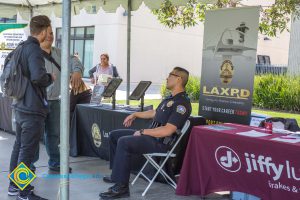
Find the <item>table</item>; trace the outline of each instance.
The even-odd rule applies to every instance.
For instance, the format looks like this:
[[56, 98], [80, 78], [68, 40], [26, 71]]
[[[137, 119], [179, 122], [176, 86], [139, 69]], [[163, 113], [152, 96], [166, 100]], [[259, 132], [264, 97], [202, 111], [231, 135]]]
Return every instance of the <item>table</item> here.
[[[122, 124], [124, 120], [131, 112], [123, 110], [114, 110], [92, 106], [88, 104], [77, 104], [71, 124], [70, 143], [70, 156], [84, 156], [99, 157], [106, 160], [109, 160], [109, 144], [108, 140], [109, 132], [116, 129], [125, 128]], [[189, 134], [186, 134], [175, 150], [177, 156], [170, 163], [167, 168], [168, 173], [174, 175], [179, 173], [181, 168], [186, 147], [188, 140]], [[149, 126], [152, 120], [136, 119], [131, 128], [138, 129], [144, 128]], [[140, 169], [145, 161], [143, 156], [134, 156], [132, 159], [133, 169]], [[192, 125], [205, 125], [205, 119], [200, 116], [190, 116], [189, 119]], [[148, 169], [149, 173], [152, 169]]]
[[[71, 125], [70, 142], [70, 156], [77, 156], [81, 155], [84, 156], [99, 157], [108, 161], [109, 157], [109, 144], [108, 140], [109, 132], [116, 129], [124, 128], [123, 123], [124, 119], [133, 112], [131, 112], [124, 110], [113, 110], [97, 106], [93, 106], [88, 104], [77, 104], [73, 117]], [[149, 126], [152, 120], [136, 119], [133, 124], [130, 128], [135, 129], [141, 129]]]
[[3, 97], [3, 93], [0, 92], [0, 129], [1, 129], [8, 132], [13, 132], [12, 127], [11, 116], [12, 118], [12, 111], [11, 107], [12, 99], [11, 99], [7, 97]]
[[[292, 200], [300, 199], [300, 162], [299, 158], [300, 152], [300, 142], [294, 143], [295, 144], [272, 140], [281, 136], [280, 140], [293, 141], [293, 139], [283, 139], [281, 134], [275, 134], [259, 137], [253, 137], [238, 135], [239, 132], [245, 132], [253, 130], [260, 132], [265, 132], [264, 129], [242, 125], [232, 124], [223, 124], [225, 125], [199, 126], [193, 128], [190, 137], [180, 175], [176, 194], [181, 195], [199, 195], [203, 196], [214, 192], [223, 191], [238, 191], [254, 195], [267, 200], [281, 200], [285, 199]], [[257, 134], [252, 132], [251, 134]]]

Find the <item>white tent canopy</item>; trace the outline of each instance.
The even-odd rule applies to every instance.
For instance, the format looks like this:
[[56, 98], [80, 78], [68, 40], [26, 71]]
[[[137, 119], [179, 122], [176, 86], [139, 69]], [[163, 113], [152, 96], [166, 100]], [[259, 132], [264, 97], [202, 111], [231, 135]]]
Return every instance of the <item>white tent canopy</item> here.
[[[50, 16], [53, 12], [57, 17], [62, 17], [62, 0], [9, 0], [11, 1], [4, 0], [0, 0], [0, 17], [5, 17], [9, 18], [19, 13], [23, 19], [29, 19], [31, 14], [33, 15], [38, 14], [42, 14]], [[128, 4], [128, 0], [72, 0], [71, 10], [71, 14], [74, 15], [79, 14], [80, 9], [85, 9], [88, 13], [93, 14], [97, 12], [101, 8], [108, 12], [115, 12], [117, 8], [121, 6], [127, 10]], [[132, 0], [131, 4], [132, 6], [132, 10], [137, 10], [143, 2], [151, 9], [159, 8], [163, 0]], [[172, 0], [173, 5], [183, 5], [187, 3], [187, 0]], [[202, 0], [203, 3], [211, 3], [217, 0]]]

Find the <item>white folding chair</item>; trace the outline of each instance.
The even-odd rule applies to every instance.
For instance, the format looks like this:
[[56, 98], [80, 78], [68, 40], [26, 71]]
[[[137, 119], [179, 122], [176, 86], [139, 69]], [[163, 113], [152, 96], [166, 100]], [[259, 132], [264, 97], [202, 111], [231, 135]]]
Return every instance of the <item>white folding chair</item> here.
[[[132, 186], [141, 175], [150, 183], [148, 185], [142, 194], [144, 197], [146, 193], [158, 175], [159, 174], [161, 174], [165, 179], [169, 185], [176, 189], [177, 185], [173, 180], [163, 169], [163, 168], [167, 161], [171, 156], [173, 158], [177, 156], [173, 152], [178, 144], [182, 138], [186, 133], [190, 126], [190, 122], [188, 119], [181, 130], [176, 130], [176, 133], [178, 136], [175, 143], [171, 149], [166, 153], [155, 153], [143, 154], [146, 159], [146, 161], [142, 168], [133, 181]], [[151, 180], [143, 173], [143, 171], [148, 164], [149, 162], [157, 171]], [[160, 165], [151, 157], [159, 157], [164, 158]]]

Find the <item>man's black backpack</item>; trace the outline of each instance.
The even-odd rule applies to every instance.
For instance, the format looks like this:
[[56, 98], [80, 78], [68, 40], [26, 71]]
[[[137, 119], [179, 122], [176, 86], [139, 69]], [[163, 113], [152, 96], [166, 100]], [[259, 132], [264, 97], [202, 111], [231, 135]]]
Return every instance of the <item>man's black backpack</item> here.
[[0, 78], [1, 87], [2, 93], [3, 91], [4, 96], [10, 97], [16, 99], [21, 99], [23, 98], [29, 81], [26, 75], [24, 75], [29, 73], [25, 73], [20, 62], [20, 58], [22, 54], [22, 48], [25, 42], [21, 42], [16, 49], [9, 53], [5, 60], [3, 72]]

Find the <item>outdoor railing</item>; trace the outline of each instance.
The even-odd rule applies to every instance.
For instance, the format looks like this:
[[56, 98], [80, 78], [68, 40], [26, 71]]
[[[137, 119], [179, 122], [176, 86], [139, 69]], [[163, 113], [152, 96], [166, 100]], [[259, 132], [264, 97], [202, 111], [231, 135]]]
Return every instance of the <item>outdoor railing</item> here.
[[287, 66], [283, 65], [268, 65], [256, 64], [256, 68], [255, 73], [256, 75], [267, 74], [282, 75], [287, 73]]

